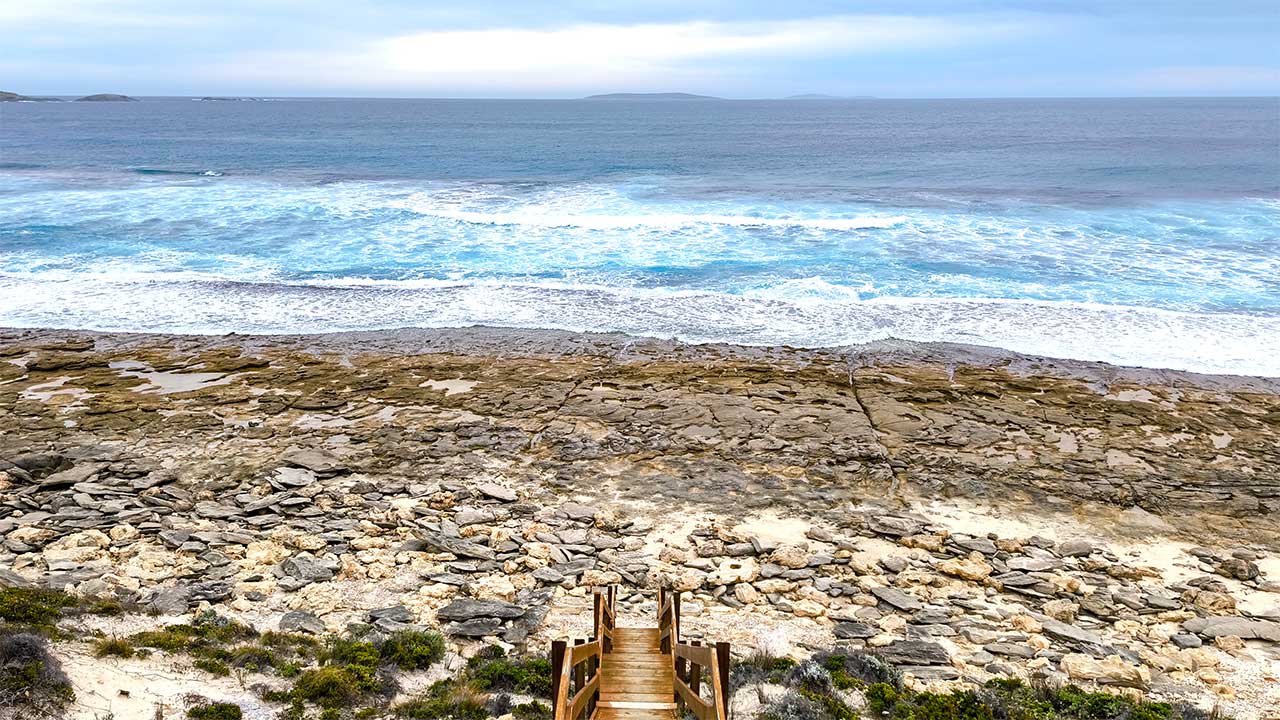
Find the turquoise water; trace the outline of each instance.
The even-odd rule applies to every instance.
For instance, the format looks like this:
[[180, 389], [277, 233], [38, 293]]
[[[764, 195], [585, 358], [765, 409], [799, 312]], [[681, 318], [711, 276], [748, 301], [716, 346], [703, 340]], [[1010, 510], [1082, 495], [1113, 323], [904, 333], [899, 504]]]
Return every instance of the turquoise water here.
[[0, 325], [189, 332], [293, 332], [480, 324], [627, 332], [690, 340], [820, 346], [892, 337], [977, 343], [1048, 355], [1215, 372], [1280, 375], [1280, 100], [1229, 100], [761, 102], [383, 101], [200, 102], [164, 99], [123, 105], [23, 104], [0, 106]]

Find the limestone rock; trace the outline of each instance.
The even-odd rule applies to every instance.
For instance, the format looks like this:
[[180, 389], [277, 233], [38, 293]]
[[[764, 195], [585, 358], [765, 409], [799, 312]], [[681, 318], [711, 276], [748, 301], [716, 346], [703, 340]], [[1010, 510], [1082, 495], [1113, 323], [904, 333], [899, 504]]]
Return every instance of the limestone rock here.
[[1106, 685], [1114, 685], [1145, 690], [1149, 688], [1151, 680], [1150, 671], [1145, 667], [1127, 662], [1118, 656], [1112, 655], [1100, 660], [1081, 654], [1069, 654], [1060, 659], [1060, 667], [1071, 679], [1093, 681]]

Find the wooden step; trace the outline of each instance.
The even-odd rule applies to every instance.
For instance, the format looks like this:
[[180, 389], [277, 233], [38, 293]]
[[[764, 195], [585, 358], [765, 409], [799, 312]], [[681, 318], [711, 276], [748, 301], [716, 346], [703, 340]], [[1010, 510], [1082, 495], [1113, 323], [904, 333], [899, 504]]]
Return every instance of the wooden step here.
[[671, 720], [675, 719], [674, 709], [656, 708], [613, 708], [600, 705], [594, 717], [598, 720]]

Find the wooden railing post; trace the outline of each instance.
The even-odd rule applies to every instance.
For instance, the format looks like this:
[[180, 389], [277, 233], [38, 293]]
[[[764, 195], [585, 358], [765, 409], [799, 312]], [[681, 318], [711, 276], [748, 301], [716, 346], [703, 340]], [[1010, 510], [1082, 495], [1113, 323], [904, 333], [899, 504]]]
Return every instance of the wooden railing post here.
[[[585, 684], [585, 668], [581, 664], [574, 666], [573, 671], [574, 693], [582, 689]], [[575, 646], [585, 644], [586, 640], [581, 638], [574, 641]]]
[[552, 703], [553, 717], [556, 711], [560, 700], [562, 679], [562, 667], [564, 662], [567, 646], [567, 642], [560, 640], [552, 641], [550, 656], [550, 660], [552, 669]]
[[681, 605], [681, 592], [675, 591], [673, 598], [672, 639], [673, 646], [680, 642], [680, 627]]
[[[700, 695], [701, 667], [699, 664], [691, 662], [689, 669], [689, 678], [688, 685], [695, 695]], [[701, 641], [690, 641], [692, 646], [697, 647], [701, 645]]]
[[[586, 663], [587, 677], [588, 681], [595, 678], [599, 671], [600, 657], [593, 657]], [[586, 718], [592, 718], [595, 716], [595, 712], [597, 701], [597, 697], [593, 695], [588, 701], [586, 711]]]
[[730, 644], [726, 642], [716, 642], [715, 647], [722, 697], [717, 699], [725, 709], [725, 714], [727, 716], [731, 692], [730, 685]]
[[592, 640], [598, 640], [601, 638], [602, 616], [602, 600], [600, 592], [597, 590], [593, 592], [593, 633]]

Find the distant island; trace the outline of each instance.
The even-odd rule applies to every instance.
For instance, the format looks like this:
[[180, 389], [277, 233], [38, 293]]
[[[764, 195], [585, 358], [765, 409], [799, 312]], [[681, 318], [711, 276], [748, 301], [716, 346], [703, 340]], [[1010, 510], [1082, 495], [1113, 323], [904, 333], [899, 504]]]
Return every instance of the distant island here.
[[663, 93], [615, 93], [591, 95], [583, 99], [592, 100], [718, 100], [723, 98], [679, 92], [665, 92]]
[[261, 101], [261, 98], [255, 97], [237, 97], [215, 96], [206, 96], [197, 99], [198, 101], [211, 102], [238, 102]]
[[78, 98], [75, 102], [133, 102], [137, 99], [118, 94], [102, 93], [104, 94], [96, 94]]
[[0, 91], [0, 102], [61, 102], [59, 98], [44, 97], [26, 96], [11, 92]]

